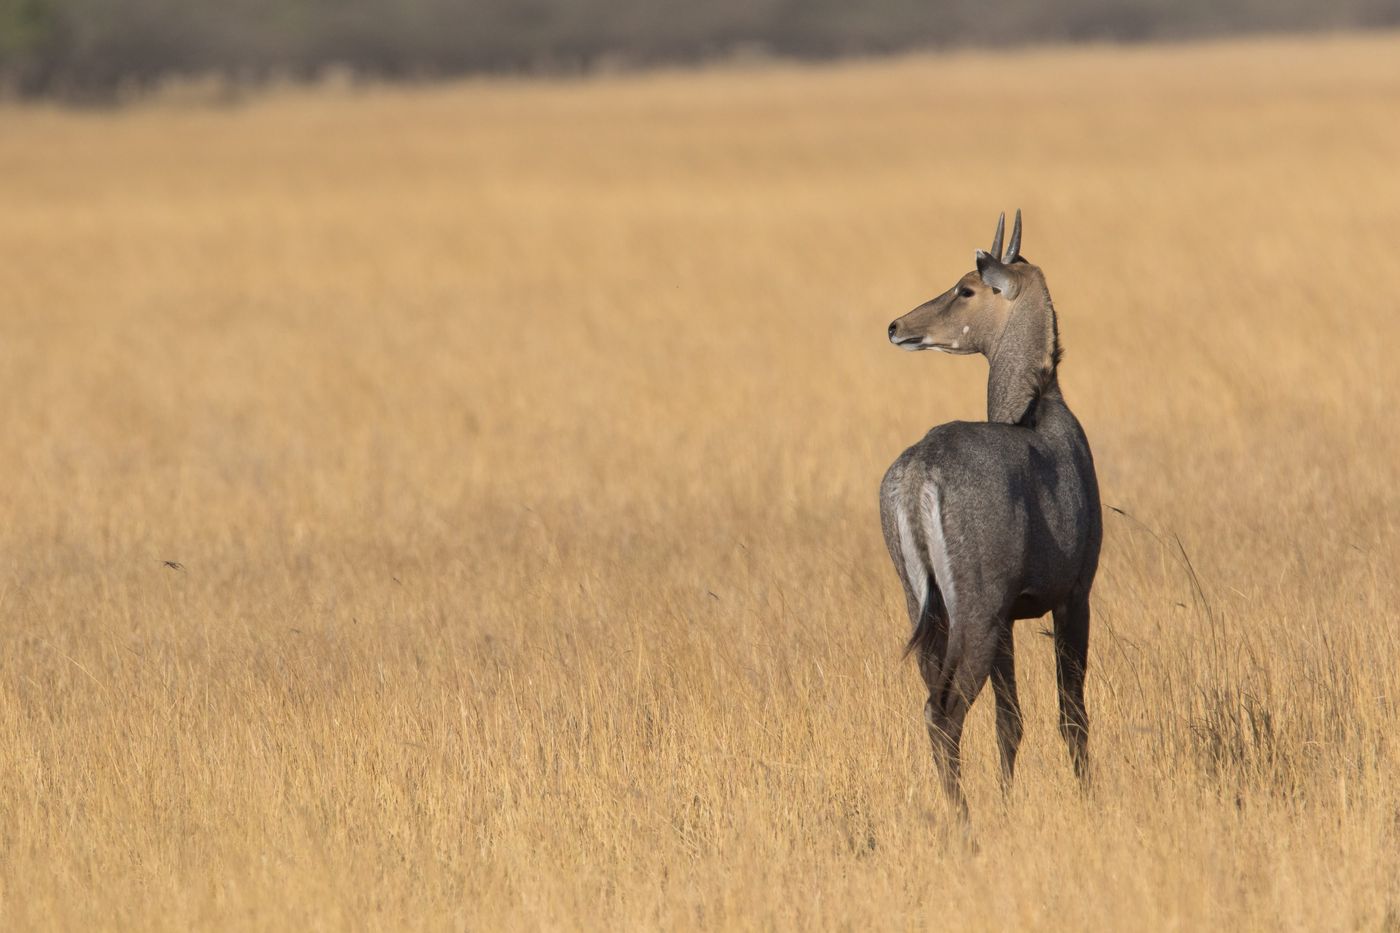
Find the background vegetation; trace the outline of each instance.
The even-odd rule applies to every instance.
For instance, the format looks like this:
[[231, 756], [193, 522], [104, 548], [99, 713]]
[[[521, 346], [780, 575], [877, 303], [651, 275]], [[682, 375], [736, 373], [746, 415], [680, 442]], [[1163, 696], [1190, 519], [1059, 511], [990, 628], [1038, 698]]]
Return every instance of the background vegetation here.
[[1400, 26], [1400, 0], [1236, 0], [1184, 3], [1179, 0], [934, 0], [870, 0], [858, 4], [827, 0], [404, 0], [0, 0], [0, 86], [22, 94], [54, 94], [83, 101], [107, 99], [176, 76], [218, 76], [236, 85], [286, 77], [307, 79], [334, 68], [376, 78], [430, 77], [482, 71], [568, 71], [765, 53], [806, 58], [971, 44], [999, 46], [1066, 40], [1176, 38], [1244, 32]]
[[[0, 107], [0, 424], [0, 925], [7, 929], [1024, 928], [1384, 930], [1400, 923], [1400, 585], [1397, 581], [1400, 293], [1400, 38], [1384, 37], [897, 59], [827, 67], [772, 66], [567, 83], [488, 81], [413, 90], [286, 90], [217, 110], [161, 98], [121, 110]], [[966, 770], [980, 850], [950, 842], [924, 733], [918, 675], [899, 658], [908, 623], [877, 525], [876, 488], [885, 466], [934, 422], [983, 416], [984, 363], [894, 351], [886, 323], [966, 271], [1002, 209], [1025, 208], [1025, 253], [1048, 271], [1068, 352], [1061, 379], [1095, 446], [1108, 514], [1089, 681], [1098, 792], [1081, 801], [1055, 730], [1051, 644], [1030, 621], [1017, 634], [1028, 729], [1016, 791], [1001, 803], [988, 698], [970, 718]]]

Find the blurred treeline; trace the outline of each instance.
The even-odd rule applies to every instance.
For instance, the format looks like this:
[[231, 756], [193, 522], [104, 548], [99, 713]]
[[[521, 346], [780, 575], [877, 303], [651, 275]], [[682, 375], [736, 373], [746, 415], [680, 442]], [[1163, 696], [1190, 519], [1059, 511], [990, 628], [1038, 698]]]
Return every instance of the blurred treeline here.
[[862, 0], [365, 0], [0, 0], [0, 90], [13, 94], [99, 99], [178, 76], [213, 76], [248, 84], [275, 78], [312, 78], [334, 68], [376, 78], [432, 77], [474, 72], [567, 71], [708, 59], [741, 53], [817, 57], [928, 47], [1077, 40], [1141, 40], [1249, 32], [1363, 28], [1400, 25], [1400, 0]]

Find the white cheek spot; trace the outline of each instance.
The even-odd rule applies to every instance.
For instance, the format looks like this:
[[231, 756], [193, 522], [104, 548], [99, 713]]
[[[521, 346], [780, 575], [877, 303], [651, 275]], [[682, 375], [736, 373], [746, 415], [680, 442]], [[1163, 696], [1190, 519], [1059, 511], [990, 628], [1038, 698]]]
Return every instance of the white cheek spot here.
[[970, 329], [970, 325], [965, 325], [962, 330], [963, 335], [968, 333]]
[[959, 349], [959, 340], [954, 340], [951, 345], [951, 349]]

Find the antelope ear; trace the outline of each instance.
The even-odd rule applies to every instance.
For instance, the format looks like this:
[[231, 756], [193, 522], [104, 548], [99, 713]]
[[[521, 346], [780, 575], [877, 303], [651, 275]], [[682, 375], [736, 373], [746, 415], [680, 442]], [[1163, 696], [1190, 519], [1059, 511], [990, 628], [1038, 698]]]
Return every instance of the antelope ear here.
[[1014, 298], [1018, 285], [1017, 280], [1005, 264], [986, 251], [978, 250], [976, 256], [976, 264], [978, 273], [983, 283], [1000, 291], [1007, 299]]

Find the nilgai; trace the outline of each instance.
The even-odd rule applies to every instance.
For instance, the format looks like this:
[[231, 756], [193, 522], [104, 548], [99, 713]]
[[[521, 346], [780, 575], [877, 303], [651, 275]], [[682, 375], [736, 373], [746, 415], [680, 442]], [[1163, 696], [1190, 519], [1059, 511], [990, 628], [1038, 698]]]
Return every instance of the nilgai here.
[[913, 631], [906, 651], [914, 652], [929, 693], [924, 715], [946, 792], [965, 818], [967, 805], [960, 784], [960, 740], [966, 714], [990, 675], [996, 698], [996, 721], [1003, 788], [1011, 784], [1023, 725], [1015, 682], [1013, 622], [1053, 613], [1060, 727], [1077, 776], [1086, 787], [1089, 773], [1084, 685], [1090, 624], [1090, 598], [1102, 537], [1100, 502], [1093, 461], [1084, 432], [1062, 396], [1056, 377], [1061, 355], [1056, 316], [1042, 270], [1020, 256], [1021, 218], [1018, 210], [1009, 247], [1000, 259], [1005, 217], [999, 219], [991, 252], [976, 252], [976, 269], [962, 276], [952, 288], [889, 324], [889, 341], [902, 349], [985, 355], [990, 363], [986, 422], [952, 422], [934, 428], [895, 461], [881, 483], [881, 518], [885, 541], [903, 586]]

